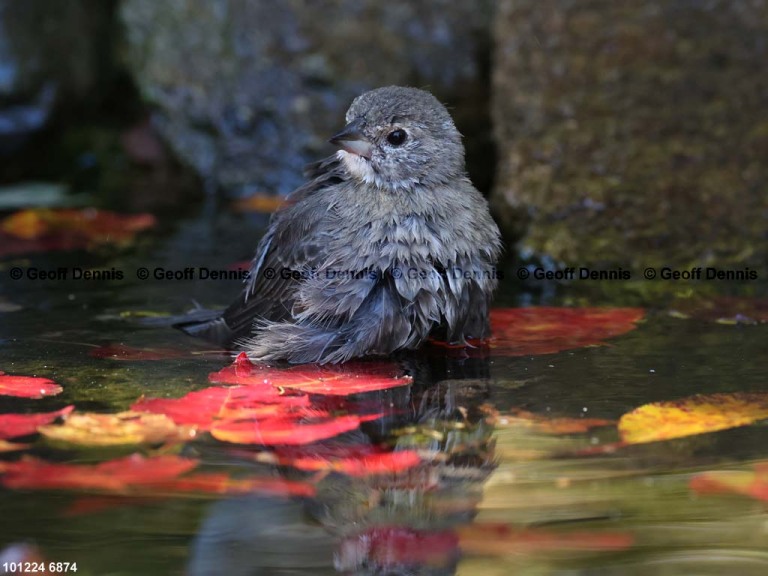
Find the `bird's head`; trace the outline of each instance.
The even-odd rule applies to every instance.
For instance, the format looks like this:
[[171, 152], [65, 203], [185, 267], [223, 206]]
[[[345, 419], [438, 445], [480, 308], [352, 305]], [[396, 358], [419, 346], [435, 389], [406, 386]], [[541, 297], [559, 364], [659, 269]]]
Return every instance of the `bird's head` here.
[[337, 154], [352, 176], [362, 182], [393, 191], [410, 191], [421, 185], [429, 186], [446, 183], [465, 174], [464, 151], [460, 136], [446, 108], [430, 93], [415, 88], [391, 86], [366, 92], [354, 100], [346, 114], [347, 126], [329, 141], [340, 149]]

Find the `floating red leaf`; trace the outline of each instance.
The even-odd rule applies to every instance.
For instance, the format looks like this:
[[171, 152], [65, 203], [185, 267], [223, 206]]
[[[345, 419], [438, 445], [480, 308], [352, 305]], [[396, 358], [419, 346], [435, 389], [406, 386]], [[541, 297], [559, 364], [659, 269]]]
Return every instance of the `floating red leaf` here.
[[0, 395], [4, 395], [39, 399], [48, 396], [56, 395], [62, 392], [63, 388], [50, 379], [40, 377], [20, 376], [9, 375], [0, 372]]
[[86, 465], [51, 463], [34, 458], [25, 458], [19, 461], [2, 463], [0, 483], [7, 488], [18, 489], [45, 489], [123, 491], [142, 486], [148, 486], [172, 479], [194, 468], [199, 464], [196, 460], [182, 458], [175, 456], [160, 456], [147, 458], [137, 454], [92, 465]]
[[65, 416], [74, 410], [75, 406], [68, 406], [60, 410], [46, 413], [26, 414], [6, 414], [0, 415], [0, 439], [5, 439], [28, 435], [36, 432], [38, 427], [52, 422], [60, 417]]
[[634, 329], [644, 315], [644, 310], [637, 308], [578, 308], [533, 307], [523, 308], [492, 309], [490, 316], [492, 335], [489, 344], [496, 354], [507, 356], [517, 356], [550, 354], [565, 350], [600, 344], [606, 339], [618, 336]]
[[395, 363], [381, 362], [357, 362], [334, 366], [305, 365], [284, 369], [254, 364], [249, 361], [245, 353], [241, 353], [231, 365], [209, 375], [209, 380], [214, 383], [242, 385], [270, 385], [280, 388], [288, 388], [314, 394], [344, 396], [387, 389], [412, 384], [412, 378], [403, 374], [401, 369]]
[[142, 398], [132, 405], [131, 409], [140, 412], [148, 412], [164, 414], [180, 425], [193, 425], [205, 430], [209, 429], [214, 420], [229, 418], [267, 417], [284, 416], [309, 405], [309, 399], [305, 396], [281, 394], [279, 390], [270, 386], [247, 386], [243, 387], [210, 387], [199, 391], [191, 392], [180, 398], [174, 399]]
[[230, 396], [232, 389], [220, 387], [211, 387], [202, 390], [191, 392], [180, 398], [172, 399], [150, 398], [141, 398], [131, 406], [131, 410], [139, 412], [146, 412], [164, 414], [169, 417], [178, 425], [193, 425], [203, 429], [208, 429], [213, 419], [217, 417], [224, 403]]

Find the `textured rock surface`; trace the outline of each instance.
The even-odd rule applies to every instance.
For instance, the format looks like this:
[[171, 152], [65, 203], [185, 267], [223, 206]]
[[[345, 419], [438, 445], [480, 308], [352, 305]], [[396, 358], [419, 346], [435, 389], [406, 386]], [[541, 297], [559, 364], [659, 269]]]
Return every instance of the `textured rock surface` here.
[[574, 265], [630, 265], [636, 277], [646, 265], [764, 264], [768, 213], [768, 5], [765, 1], [691, 0], [630, 2], [553, 0], [501, 0], [495, 29], [494, 118], [500, 160], [493, 202], [506, 228], [520, 230], [529, 222], [523, 244], [534, 251]]
[[[441, 97], [457, 104], [477, 99], [482, 72], [478, 55], [487, 42], [490, 2], [458, 3], [447, 0], [431, 0], [423, 2], [360, 0], [260, 0], [177, 0], [169, 3], [150, 0], [123, 0], [120, 13], [126, 30], [126, 58], [145, 98], [156, 107], [156, 123], [177, 153], [200, 173], [228, 191], [245, 192], [261, 189], [286, 193], [300, 183], [302, 166], [330, 150], [324, 141], [342, 126], [344, 111], [354, 96], [369, 88], [396, 83], [430, 87]], [[472, 118], [463, 125], [478, 125]]]

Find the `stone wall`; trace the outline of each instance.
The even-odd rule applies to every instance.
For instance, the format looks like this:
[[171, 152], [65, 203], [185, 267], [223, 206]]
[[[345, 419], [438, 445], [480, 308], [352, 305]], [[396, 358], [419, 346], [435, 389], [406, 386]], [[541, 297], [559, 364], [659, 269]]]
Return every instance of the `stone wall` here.
[[493, 119], [500, 158], [492, 201], [505, 228], [523, 236], [522, 246], [530, 252], [573, 265], [642, 267], [655, 265], [764, 264], [768, 225], [768, 5], [765, 1], [691, 0], [624, 2], [609, 0], [500, 0], [495, 29], [495, 66], [493, 72]]
[[354, 97], [370, 88], [391, 84], [427, 85], [442, 98], [471, 107], [473, 98], [483, 90], [479, 54], [487, 46], [491, 3], [430, 0], [424, 2], [360, 0], [178, 0], [170, 3], [153, 0], [123, 0], [120, 13], [125, 27], [127, 61], [144, 97], [155, 109], [155, 123], [178, 155], [218, 187], [236, 194], [257, 191], [287, 193], [302, 182], [302, 166], [331, 152], [325, 140], [342, 126], [344, 111]]

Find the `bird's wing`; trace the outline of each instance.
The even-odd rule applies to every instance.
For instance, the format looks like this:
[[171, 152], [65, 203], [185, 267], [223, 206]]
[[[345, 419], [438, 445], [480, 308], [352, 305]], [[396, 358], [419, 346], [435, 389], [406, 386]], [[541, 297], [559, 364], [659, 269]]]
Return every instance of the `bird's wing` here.
[[333, 156], [310, 167], [312, 180], [292, 193], [282, 208], [274, 214], [268, 231], [259, 244], [245, 288], [239, 297], [223, 314], [223, 319], [233, 334], [233, 340], [250, 334], [254, 320], [282, 321], [290, 316], [302, 274], [310, 274], [324, 259], [330, 239], [329, 232], [335, 227], [326, 222], [334, 216], [328, 211], [317, 211], [317, 202], [310, 201], [331, 186], [344, 182], [345, 176], [337, 158]]

